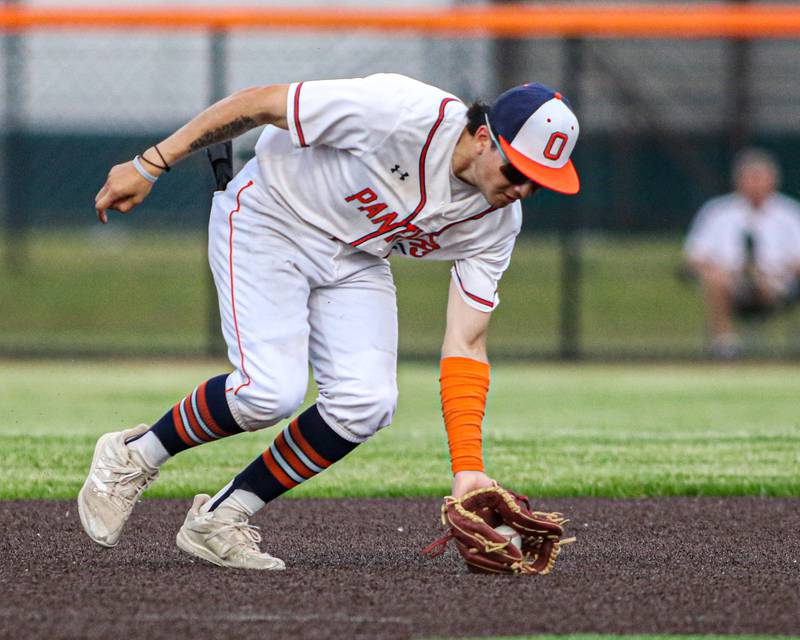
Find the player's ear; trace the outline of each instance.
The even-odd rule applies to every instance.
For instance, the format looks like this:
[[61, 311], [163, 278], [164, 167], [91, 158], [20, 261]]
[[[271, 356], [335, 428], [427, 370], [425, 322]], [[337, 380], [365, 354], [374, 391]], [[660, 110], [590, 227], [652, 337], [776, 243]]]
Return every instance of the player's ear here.
[[483, 153], [490, 150], [493, 145], [488, 129], [487, 125], [480, 125], [472, 136], [478, 153]]

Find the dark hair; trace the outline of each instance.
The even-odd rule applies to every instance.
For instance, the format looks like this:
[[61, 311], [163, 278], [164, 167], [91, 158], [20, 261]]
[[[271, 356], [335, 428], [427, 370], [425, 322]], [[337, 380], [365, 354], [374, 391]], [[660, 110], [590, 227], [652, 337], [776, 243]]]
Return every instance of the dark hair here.
[[468, 121], [466, 127], [470, 135], [474, 135], [479, 127], [486, 124], [486, 113], [487, 115], [491, 107], [479, 100], [476, 100], [469, 106], [467, 114]]

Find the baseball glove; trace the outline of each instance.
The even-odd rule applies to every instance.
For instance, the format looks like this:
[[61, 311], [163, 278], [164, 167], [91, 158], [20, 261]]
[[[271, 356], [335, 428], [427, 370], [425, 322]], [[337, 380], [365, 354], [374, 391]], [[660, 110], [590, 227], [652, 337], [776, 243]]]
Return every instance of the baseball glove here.
[[[445, 536], [428, 546], [423, 552], [432, 556], [443, 554], [448, 542], [453, 538], [460, 553], [466, 562], [470, 571], [485, 573], [533, 574], [546, 575], [553, 569], [562, 545], [573, 542], [575, 538], [563, 539], [565, 519], [562, 514], [531, 511], [528, 498], [497, 486], [473, 490], [459, 499], [447, 496], [442, 507], [442, 522], [451, 529]], [[507, 537], [495, 531], [495, 527], [505, 524], [520, 534], [521, 544], [519, 548]]]

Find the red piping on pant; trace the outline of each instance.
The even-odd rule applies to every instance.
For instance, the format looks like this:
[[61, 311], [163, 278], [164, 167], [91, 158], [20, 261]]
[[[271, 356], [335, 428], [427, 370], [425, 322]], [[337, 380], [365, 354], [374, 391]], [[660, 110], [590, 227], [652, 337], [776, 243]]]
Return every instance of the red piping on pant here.
[[[253, 185], [252, 179], [238, 191], [236, 197], [236, 208], [229, 213], [229, 267], [231, 304], [234, 324], [238, 347], [240, 354], [241, 370], [245, 375], [246, 381], [240, 385], [233, 391], [236, 396], [241, 389], [251, 384], [251, 379], [245, 367], [245, 357], [241, 341], [236, 311], [234, 281], [233, 244], [233, 231], [234, 233], [233, 220], [234, 214], [240, 211], [240, 197], [243, 191]], [[232, 388], [227, 388], [226, 392], [230, 392]]]

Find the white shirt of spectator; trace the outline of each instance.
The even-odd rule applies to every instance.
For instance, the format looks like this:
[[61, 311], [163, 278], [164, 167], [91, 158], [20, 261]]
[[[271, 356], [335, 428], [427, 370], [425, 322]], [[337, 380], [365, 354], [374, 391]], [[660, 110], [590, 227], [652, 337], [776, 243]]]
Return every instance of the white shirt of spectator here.
[[277, 205], [334, 238], [382, 258], [394, 254], [419, 259], [454, 260], [452, 275], [464, 300], [473, 307], [488, 312], [498, 304], [497, 283], [507, 267], [521, 223], [521, 205], [517, 202], [501, 209], [492, 209], [478, 189], [459, 181], [451, 171], [452, 153], [466, 123], [466, 106], [450, 93], [397, 74], [377, 74], [365, 78], [294, 83], [290, 87], [287, 104], [288, 131], [267, 126], [257, 142], [256, 153], [262, 190], [271, 197], [265, 206]]
[[710, 200], [702, 207], [695, 218], [685, 243], [685, 254], [689, 259], [713, 264], [732, 272], [739, 271], [745, 266], [746, 258], [745, 236], [750, 233], [754, 242], [756, 267], [780, 286], [787, 287], [800, 265], [800, 203], [782, 194], [773, 194], [757, 209], [743, 196], [736, 192]]

